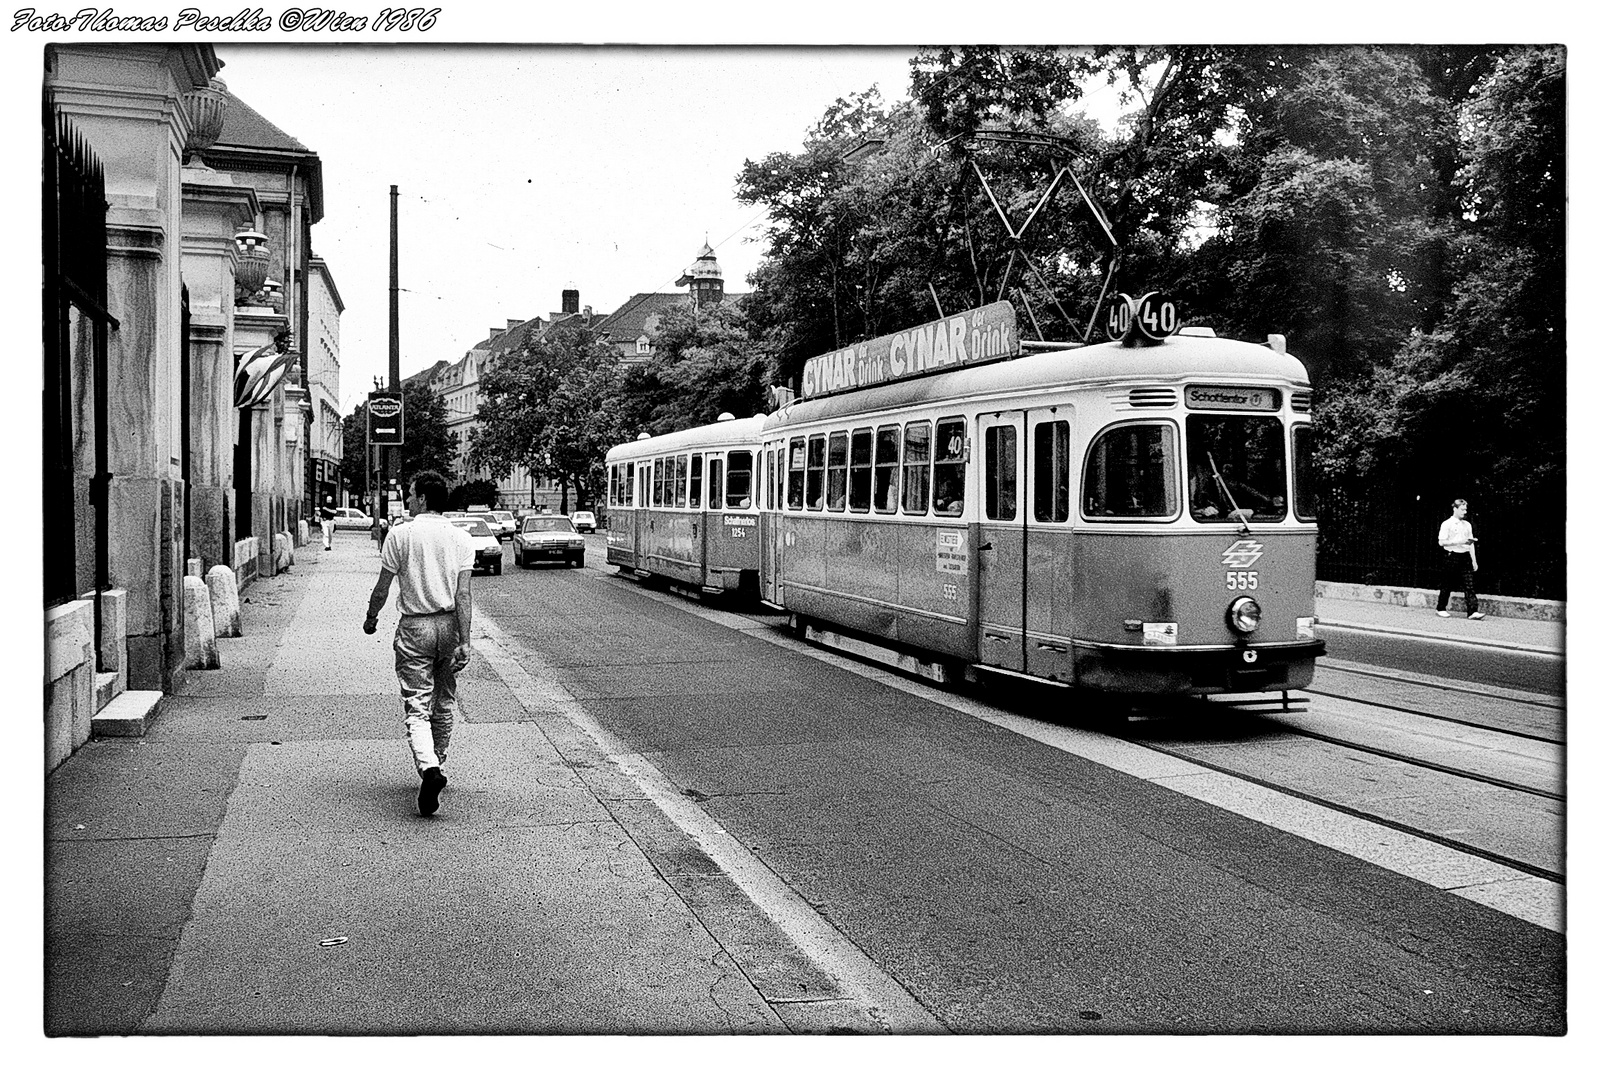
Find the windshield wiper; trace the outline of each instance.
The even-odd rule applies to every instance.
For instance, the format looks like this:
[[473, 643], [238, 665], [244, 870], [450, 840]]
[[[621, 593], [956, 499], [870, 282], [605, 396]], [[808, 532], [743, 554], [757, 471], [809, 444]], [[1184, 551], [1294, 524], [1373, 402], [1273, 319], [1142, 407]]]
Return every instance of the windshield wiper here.
[[1250, 511], [1241, 509], [1237, 504], [1226, 482], [1217, 468], [1216, 463], [1211, 452], [1207, 452], [1207, 456], [1213, 476], [1223, 494], [1232, 507], [1232, 512], [1229, 516], [1240, 521], [1242, 534], [1251, 534], [1249, 522], [1251, 515]]

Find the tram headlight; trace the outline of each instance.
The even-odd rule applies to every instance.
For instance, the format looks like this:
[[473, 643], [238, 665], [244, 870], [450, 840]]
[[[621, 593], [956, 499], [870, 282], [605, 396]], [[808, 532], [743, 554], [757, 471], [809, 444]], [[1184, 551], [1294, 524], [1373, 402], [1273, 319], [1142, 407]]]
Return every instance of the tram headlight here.
[[1253, 597], [1241, 596], [1232, 601], [1226, 612], [1226, 621], [1231, 628], [1240, 633], [1250, 633], [1257, 629], [1261, 619], [1261, 608]]

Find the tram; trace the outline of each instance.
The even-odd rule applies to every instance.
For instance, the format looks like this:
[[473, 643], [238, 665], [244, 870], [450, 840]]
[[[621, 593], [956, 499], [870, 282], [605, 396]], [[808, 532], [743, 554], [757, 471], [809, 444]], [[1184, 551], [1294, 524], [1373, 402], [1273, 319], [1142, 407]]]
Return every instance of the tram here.
[[741, 420], [725, 413], [716, 423], [615, 446], [606, 455], [609, 515], [606, 560], [626, 572], [679, 584], [709, 596], [757, 590], [759, 546], [753, 475], [763, 414]]
[[813, 637], [945, 681], [999, 675], [1124, 695], [1263, 692], [1306, 687], [1324, 647], [1313, 616], [1317, 515], [1312, 479], [1311, 386], [1305, 369], [1276, 335], [1261, 344], [1219, 338], [1206, 327], [1179, 327], [1173, 305], [1156, 292], [1135, 300], [1119, 295], [1107, 309], [1110, 342], [1091, 345], [1019, 340], [1011, 304], [995, 303], [816, 358], [806, 363], [799, 398], [762, 419], [727, 422], [612, 449], [610, 502], [627, 510], [619, 538], [611, 512], [610, 561], [707, 584], [718, 568], [700, 566], [686, 517], [731, 519], [733, 506], [682, 509], [681, 455], [710, 462], [731, 451], [711, 439], [730, 435], [754, 463], [753, 505], [741, 508], [744, 535], [722, 535], [721, 589], [755, 563], [757, 597]]

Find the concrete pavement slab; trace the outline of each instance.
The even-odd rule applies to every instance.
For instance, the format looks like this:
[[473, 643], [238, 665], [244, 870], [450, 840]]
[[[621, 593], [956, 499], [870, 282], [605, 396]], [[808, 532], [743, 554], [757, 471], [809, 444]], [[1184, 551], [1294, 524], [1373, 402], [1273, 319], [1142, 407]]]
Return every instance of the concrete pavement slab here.
[[422, 820], [412, 813], [413, 785], [392, 779], [406, 768], [400, 743], [316, 743], [253, 748], [212, 852], [161, 1003], [143, 1030], [151, 1032], [759, 1032], [787, 1029], [637, 848], [528, 725], [481, 725], [449, 757], [450, 784], [439, 816]]

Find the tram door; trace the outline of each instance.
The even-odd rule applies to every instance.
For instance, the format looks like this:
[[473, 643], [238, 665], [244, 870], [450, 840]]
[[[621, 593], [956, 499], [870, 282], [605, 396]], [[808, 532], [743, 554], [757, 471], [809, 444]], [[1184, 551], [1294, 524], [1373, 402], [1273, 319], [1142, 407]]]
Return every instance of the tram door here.
[[1070, 403], [1026, 412], [1023, 451], [1026, 468], [1022, 502], [1024, 567], [1023, 586], [1024, 670], [1032, 675], [1065, 683], [1072, 680], [1071, 632], [1072, 534], [1069, 528], [1072, 497], [1071, 439], [1074, 408]]
[[649, 496], [652, 485], [652, 463], [648, 460], [639, 462], [637, 473], [637, 503], [638, 511], [633, 516], [633, 534], [634, 568], [646, 569], [647, 562], [645, 550], [645, 545], [648, 539], [646, 525], [648, 517]]
[[781, 550], [780, 508], [781, 504], [780, 487], [783, 465], [783, 443], [766, 445], [763, 454], [764, 466], [757, 465], [757, 473], [763, 469], [763, 475], [757, 486], [763, 488], [763, 493], [757, 503], [760, 509], [760, 592], [763, 599], [773, 604], [781, 604], [779, 585]]
[[1024, 624], [1025, 573], [1024, 524], [1024, 412], [1016, 410], [978, 414], [974, 460], [981, 463], [976, 565], [979, 663], [1014, 671], [1026, 671]]

